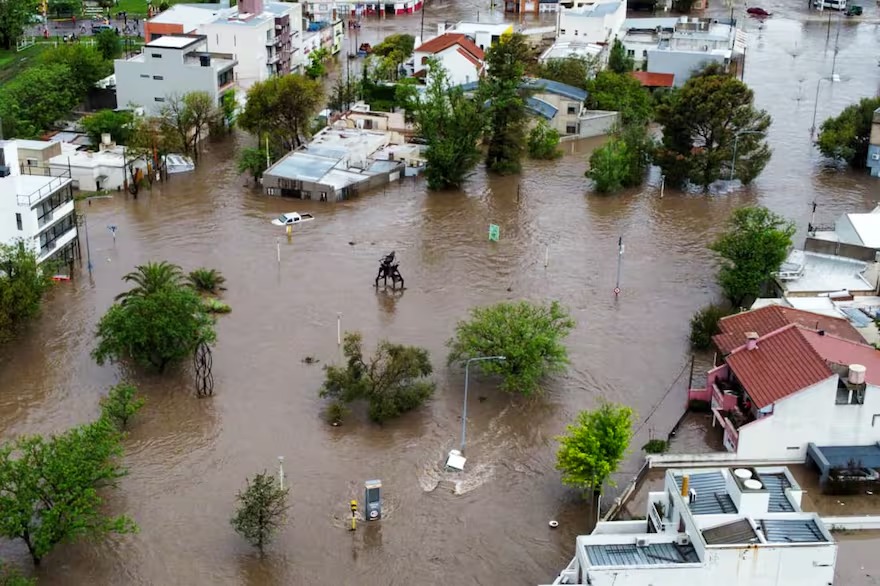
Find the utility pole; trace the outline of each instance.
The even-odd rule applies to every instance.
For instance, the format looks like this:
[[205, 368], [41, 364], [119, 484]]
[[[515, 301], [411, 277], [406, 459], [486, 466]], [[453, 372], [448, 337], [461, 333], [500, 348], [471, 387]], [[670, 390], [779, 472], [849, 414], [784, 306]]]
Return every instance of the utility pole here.
[[620, 235], [618, 245], [618, 259], [617, 270], [616, 285], [614, 290], [615, 298], [619, 295], [621, 291], [620, 286], [620, 281], [621, 271], [622, 259], [624, 252], [624, 246], [622, 241], [622, 237]]
[[424, 0], [423, 0], [422, 5], [421, 11], [420, 28], [420, 34], [419, 43], [423, 45], [425, 41], [424, 38], [424, 22], [426, 6]]

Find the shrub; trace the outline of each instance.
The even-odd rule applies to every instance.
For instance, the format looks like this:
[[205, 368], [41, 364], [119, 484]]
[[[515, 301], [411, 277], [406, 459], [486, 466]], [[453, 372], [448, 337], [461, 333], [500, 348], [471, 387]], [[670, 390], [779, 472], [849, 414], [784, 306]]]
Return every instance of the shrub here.
[[720, 333], [719, 324], [721, 318], [731, 315], [732, 311], [730, 308], [720, 305], [712, 304], [697, 311], [691, 319], [690, 324], [691, 330], [689, 338], [692, 348], [699, 350], [706, 350], [712, 348], [712, 337]]
[[215, 269], [200, 268], [190, 272], [187, 278], [187, 282], [200, 293], [215, 293], [219, 290], [224, 290], [223, 286], [226, 280], [219, 271]]
[[121, 383], [111, 388], [107, 396], [101, 399], [101, 403], [102, 417], [115, 424], [118, 428], [123, 429], [127, 426], [128, 421], [138, 412], [145, 402], [143, 398], [137, 396], [137, 389], [134, 385], [127, 383]]
[[664, 440], [660, 439], [650, 439], [642, 448], [642, 450], [649, 454], [661, 454], [666, 452], [668, 448], [668, 442]]

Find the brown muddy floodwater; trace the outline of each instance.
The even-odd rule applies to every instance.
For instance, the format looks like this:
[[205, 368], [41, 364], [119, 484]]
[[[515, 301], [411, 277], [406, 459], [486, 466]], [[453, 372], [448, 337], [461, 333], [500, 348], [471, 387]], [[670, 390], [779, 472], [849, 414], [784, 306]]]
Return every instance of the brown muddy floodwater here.
[[[603, 399], [631, 404], [644, 420], [618, 481], [626, 481], [638, 467], [639, 448], [652, 432], [664, 435], [682, 411], [689, 359], [686, 339], [690, 314], [716, 296], [711, 258], [705, 247], [722, 219], [738, 206], [762, 203], [806, 226], [810, 201], [820, 202], [820, 220], [871, 206], [878, 184], [865, 176], [823, 169], [808, 140], [816, 79], [831, 72], [824, 25], [774, 17], [759, 31], [754, 22], [745, 80], [755, 88], [758, 104], [772, 113], [773, 163], [752, 188], [713, 195], [673, 193], [660, 200], [655, 180], [640, 191], [607, 198], [588, 193], [585, 156], [597, 142], [584, 142], [558, 162], [527, 163], [521, 178], [489, 178], [479, 169], [462, 192], [427, 193], [421, 180], [408, 180], [339, 205], [269, 199], [247, 187], [233, 169], [233, 154], [249, 140], [241, 135], [222, 144], [209, 144], [200, 169], [134, 199], [121, 195], [86, 206], [94, 274], [57, 287], [39, 320], [0, 354], [0, 438], [57, 431], [95, 417], [102, 392], [128, 373], [118, 366], [96, 366], [89, 356], [96, 322], [124, 286], [119, 278], [138, 263], [165, 258], [186, 268], [217, 267], [227, 276], [232, 314], [220, 317], [214, 359], [215, 397], [197, 400], [189, 372], [172, 373], [162, 378], [133, 374], [148, 400], [128, 439], [125, 463], [131, 471], [108, 501], [112, 510], [131, 513], [142, 529], [137, 535], [59, 547], [38, 572], [41, 584], [533, 584], [549, 582], [572, 555], [573, 537], [589, 528], [589, 507], [562, 486], [554, 466], [555, 437], [576, 414]], [[579, 323], [569, 340], [571, 369], [548, 383], [544, 396], [531, 402], [509, 398], [478, 378], [471, 391], [467, 473], [454, 478], [441, 472], [444, 455], [458, 443], [463, 375], [445, 367], [444, 343], [471, 306], [518, 298], [562, 300]], [[343, 427], [331, 428], [321, 420], [321, 366], [301, 362], [309, 354], [327, 363], [337, 358], [336, 312], [347, 330], [361, 330], [370, 346], [382, 337], [431, 349], [439, 384], [435, 398], [416, 412], [379, 428], [357, 411]], [[263, 561], [235, 535], [228, 523], [235, 494], [249, 474], [275, 467], [281, 455], [292, 487], [291, 520]], [[877, 88], [876, 26], [845, 24], [837, 66], [843, 82], [821, 86], [819, 120]], [[361, 497], [364, 480], [383, 480], [386, 517], [381, 522], [346, 532], [347, 501]], [[372, 283], [380, 256], [396, 250], [408, 289], [399, 297], [373, 290]], [[299, 228], [277, 262], [272, 217], [286, 211], [312, 212], [318, 219]], [[626, 246], [620, 299], [613, 299], [617, 240], [622, 235]], [[2, 542], [0, 555], [26, 566], [26, 552], [19, 543]], [[418, 30], [418, 14], [388, 22], [388, 30]], [[501, 242], [487, 242], [488, 223], [501, 225]], [[120, 227], [115, 245], [105, 226]], [[560, 529], [548, 530], [548, 519], [559, 519]], [[550, 251], [549, 268], [542, 265], [546, 245]], [[450, 10], [444, 18], [468, 16]]]

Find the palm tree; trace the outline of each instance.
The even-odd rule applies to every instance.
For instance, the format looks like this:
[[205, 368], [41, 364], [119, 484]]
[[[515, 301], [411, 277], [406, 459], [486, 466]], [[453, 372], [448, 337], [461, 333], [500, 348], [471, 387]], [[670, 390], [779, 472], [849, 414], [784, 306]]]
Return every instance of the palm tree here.
[[183, 285], [183, 274], [180, 266], [164, 261], [158, 262], [149, 262], [144, 265], [138, 265], [135, 271], [126, 274], [122, 279], [126, 282], [134, 283], [135, 287], [116, 296], [115, 300], [124, 304], [128, 299], [135, 297], [143, 297], [166, 287], [177, 287]]
[[215, 269], [199, 268], [189, 273], [187, 280], [189, 285], [198, 292], [203, 293], [215, 293], [219, 290], [224, 290], [225, 279], [219, 271]]

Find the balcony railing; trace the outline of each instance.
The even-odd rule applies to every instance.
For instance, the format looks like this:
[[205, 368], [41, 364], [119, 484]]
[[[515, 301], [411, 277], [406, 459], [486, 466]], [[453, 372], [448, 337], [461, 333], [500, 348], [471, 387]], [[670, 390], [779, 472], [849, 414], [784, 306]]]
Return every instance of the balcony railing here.
[[[17, 201], [18, 205], [32, 207], [44, 199], [62, 188], [71, 182], [70, 172], [67, 170], [47, 170], [46, 174], [51, 173], [51, 178], [42, 186], [30, 193], [23, 193], [17, 194]], [[35, 175], [43, 175], [43, 173], [32, 173]]]

